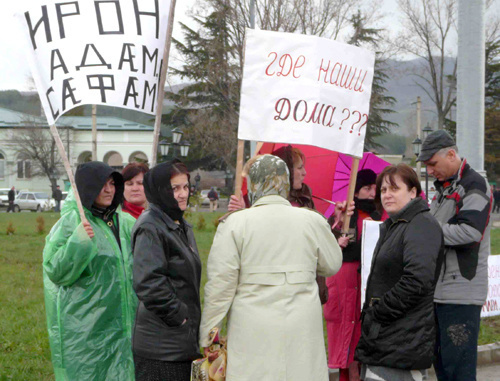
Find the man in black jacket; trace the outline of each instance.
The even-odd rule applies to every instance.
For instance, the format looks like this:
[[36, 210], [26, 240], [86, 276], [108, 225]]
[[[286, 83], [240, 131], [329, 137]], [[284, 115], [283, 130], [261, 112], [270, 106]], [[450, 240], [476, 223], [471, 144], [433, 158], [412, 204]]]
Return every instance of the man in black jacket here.
[[7, 210], [7, 214], [9, 212], [14, 212], [14, 202], [16, 194], [15, 192], [15, 188], [14, 185], [8, 193], [8, 199], [9, 205]]
[[62, 193], [59, 185], [57, 185], [55, 190], [53, 191], [52, 196], [54, 199], [56, 203], [55, 210], [55, 212], [60, 212], [60, 208], [62, 197]]

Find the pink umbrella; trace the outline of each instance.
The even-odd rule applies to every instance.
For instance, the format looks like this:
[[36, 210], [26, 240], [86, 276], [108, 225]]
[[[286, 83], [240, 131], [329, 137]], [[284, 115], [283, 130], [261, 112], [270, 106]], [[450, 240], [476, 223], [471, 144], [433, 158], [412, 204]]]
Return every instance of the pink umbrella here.
[[[352, 162], [353, 158], [347, 155], [342, 154], [338, 154], [338, 159], [336, 163], [331, 199], [333, 201], [343, 201], [347, 199], [348, 189]], [[386, 167], [391, 164], [370, 152], [365, 152], [359, 164], [359, 170], [366, 169], [372, 169], [377, 175]], [[324, 214], [328, 217], [334, 212], [334, 205], [328, 207], [328, 208]]]

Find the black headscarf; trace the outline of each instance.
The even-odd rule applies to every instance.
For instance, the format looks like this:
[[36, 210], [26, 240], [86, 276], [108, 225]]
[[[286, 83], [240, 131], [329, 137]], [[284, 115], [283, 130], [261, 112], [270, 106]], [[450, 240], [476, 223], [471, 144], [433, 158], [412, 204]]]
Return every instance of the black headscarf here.
[[[149, 203], [154, 204], [167, 214], [171, 218], [175, 221], [182, 221], [183, 214], [184, 212], [180, 209], [177, 201], [174, 197], [174, 193], [169, 180], [179, 172], [173, 167], [182, 161], [175, 159], [174, 160], [156, 165], [150, 171], [145, 174], [143, 183], [146, 197]], [[187, 172], [188, 181], [190, 180], [190, 176]]]
[[[83, 206], [94, 214], [98, 214], [102, 218], [106, 220], [113, 214], [123, 199], [124, 189], [124, 183], [122, 175], [105, 163], [97, 161], [85, 163], [79, 165], [75, 174], [75, 181]], [[115, 183], [115, 194], [112, 202], [110, 206], [104, 209], [95, 207], [94, 202], [109, 178], [112, 177]]]

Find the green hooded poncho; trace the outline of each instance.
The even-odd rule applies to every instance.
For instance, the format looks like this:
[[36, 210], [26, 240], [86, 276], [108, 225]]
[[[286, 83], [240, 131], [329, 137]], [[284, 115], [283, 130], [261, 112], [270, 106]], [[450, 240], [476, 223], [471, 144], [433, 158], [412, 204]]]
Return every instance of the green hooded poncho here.
[[[120, 247], [111, 229], [102, 218], [94, 216], [89, 210], [95, 197], [95, 190], [89, 189], [84, 183], [80, 192], [86, 216], [94, 231], [95, 237], [90, 239], [83, 227], [72, 192], [68, 197], [64, 205], [60, 218], [47, 237], [43, 255], [43, 275], [47, 320], [52, 359], [56, 380], [117, 380], [121, 381], [134, 380], [134, 367], [131, 346], [131, 334], [136, 310], [137, 300], [132, 287], [132, 256], [130, 235], [135, 219], [117, 207], [112, 220], [119, 226]], [[83, 182], [91, 183], [90, 187], [101, 189], [104, 184], [100, 178], [95, 178], [95, 173], [91, 173], [94, 178]], [[104, 182], [110, 176], [107, 164], [104, 173]]]

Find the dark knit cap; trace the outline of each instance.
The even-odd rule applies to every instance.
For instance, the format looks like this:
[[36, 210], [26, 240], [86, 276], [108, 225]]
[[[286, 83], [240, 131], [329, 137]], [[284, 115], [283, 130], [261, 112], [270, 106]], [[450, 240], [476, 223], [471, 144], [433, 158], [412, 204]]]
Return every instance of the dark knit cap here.
[[377, 175], [373, 170], [369, 169], [363, 169], [358, 172], [357, 177], [355, 189], [355, 193], [358, 193], [361, 188], [365, 186], [375, 184], [376, 182]]

